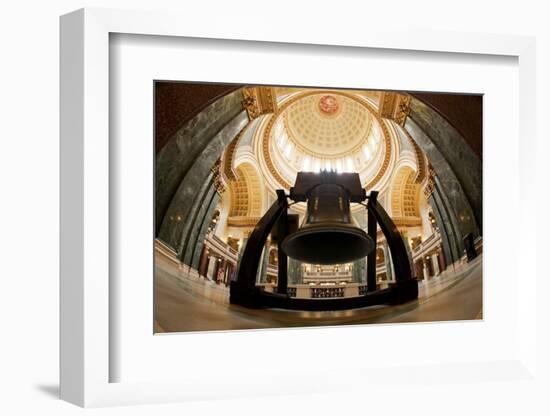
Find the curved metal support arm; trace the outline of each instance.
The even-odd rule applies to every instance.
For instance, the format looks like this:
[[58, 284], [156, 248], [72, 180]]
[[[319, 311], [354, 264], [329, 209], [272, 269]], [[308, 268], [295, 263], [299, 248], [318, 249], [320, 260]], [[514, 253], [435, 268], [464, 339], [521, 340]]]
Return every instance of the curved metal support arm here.
[[255, 287], [257, 272], [262, 251], [269, 234], [281, 215], [285, 215], [288, 207], [286, 196], [283, 190], [277, 190], [277, 194], [278, 198], [260, 220], [255, 227], [249, 238], [244, 250], [237, 276], [237, 280], [234, 284], [241, 288], [253, 291]]
[[369, 214], [374, 215], [386, 238], [390, 250], [397, 283], [403, 281], [412, 279], [411, 268], [406, 248], [402, 238], [397, 228], [382, 206], [378, 203], [377, 198], [378, 192], [372, 191], [369, 197], [367, 207]]

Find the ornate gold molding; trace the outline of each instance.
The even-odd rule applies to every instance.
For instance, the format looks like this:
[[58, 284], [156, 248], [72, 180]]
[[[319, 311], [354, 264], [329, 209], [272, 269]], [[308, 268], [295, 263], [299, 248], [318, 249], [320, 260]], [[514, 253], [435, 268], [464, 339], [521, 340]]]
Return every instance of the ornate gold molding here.
[[246, 110], [251, 121], [252, 120], [264, 114], [274, 113], [277, 109], [277, 105], [275, 93], [272, 87], [259, 86], [257, 87], [243, 87], [243, 106]]
[[269, 140], [273, 126], [276, 120], [290, 105], [299, 100], [308, 96], [326, 92], [341, 95], [349, 98], [363, 105], [377, 121], [382, 131], [385, 145], [385, 150], [384, 159], [380, 168], [375, 176], [365, 187], [368, 190], [373, 189], [375, 185], [379, 182], [386, 172], [391, 158], [391, 136], [388, 129], [383, 120], [376, 110], [376, 108], [366, 101], [353, 94], [338, 90], [315, 90], [298, 94], [286, 101], [276, 109], [275, 113], [270, 116], [262, 138], [262, 151], [265, 162], [269, 171], [276, 180], [288, 190], [292, 187], [277, 171], [274, 166], [269, 149]]
[[213, 181], [214, 189], [215, 187], [217, 193], [220, 195], [224, 193], [226, 189], [225, 185], [221, 177], [221, 159], [218, 159], [214, 164], [211, 169], [211, 170], [213, 174]]
[[428, 181], [424, 189], [424, 194], [427, 200], [431, 196], [434, 190], [435, 184], [435, 172], [431, 164], [428, 168]]
[[394, 121], [401, 126], [404, 126], [407, 117], [410, 113], [410, 104], [411, 98], [408, 94], [404, 94], [393, 92], [382, 92], [380, 99], [379, 113], [381, 117], [393, 120]]
[[233, 216], [235, 217], [228, 217], [227, 224], [228, 226], [239, 227], [255, 227], [261, 218], [259, 217], [237, 217]]
[[392, 220], [397, 227], [412, 227], [421, 226], [422, 223], [421, 218], [417, 217], [392, 217]]

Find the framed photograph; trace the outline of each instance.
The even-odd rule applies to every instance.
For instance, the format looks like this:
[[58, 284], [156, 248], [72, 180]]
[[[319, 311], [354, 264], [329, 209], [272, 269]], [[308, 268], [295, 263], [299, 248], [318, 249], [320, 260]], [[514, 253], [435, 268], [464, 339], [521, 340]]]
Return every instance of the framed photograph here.
[[155, 333], [378, 323], [482, 319], [482, 123], [483, 95], [476, 94], [426, 93], [324, 88], [155, 81]]
[[[527, 212], [535, 157], [533, 111], [535, 88], [533, 38], [442, 33], [437, 36], [374, 29], [359, 36], [344, 30], [327, 36], [321, 27], [304, 34], [294, 28], [283, 33], [270, 27], [245, 35], [234, 35], [229, 25], [207, 30], [196, 21], [181, 26], [181, 15], [86, 9], [61, 17], [61, 398], [82, 406], [93, 406], [360, 390], [379, 398], [397, 378], [401, 393], [423, 383], [475, 383], [529, 380], [536, 384], [536, 269], [529, 248], [535, 238], [536, 218]], [[522, 232], [514, 238], [514, 257], [501, 227], [511, 215]]]

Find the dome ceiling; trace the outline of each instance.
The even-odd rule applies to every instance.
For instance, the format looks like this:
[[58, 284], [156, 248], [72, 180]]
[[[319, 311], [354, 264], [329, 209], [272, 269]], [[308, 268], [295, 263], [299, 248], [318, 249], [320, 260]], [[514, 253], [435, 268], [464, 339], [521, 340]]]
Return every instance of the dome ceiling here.
[[364, 105], [346, 96], [331, 92], [323, 91], [315, 94], [309, 95], [294, 102], [283, 111], [282, 116], [287, 137], [302, 153], [324, 159], [335, 159], [355, 153], [367, 141], [372, 125], [372, 116]]
[[263, 151], [262, 155], [268, 170], [279, 185], [289, 189], [295, 181], [297, 172], [306, 171], [334, 170], [338, 172], [356, 172], [360, 174], [361, 182], [365, 185], [378, 180], [384, 172], [390, 153], [389, 139], [377, 115], [376, 110], [363, 96], [346, 91], [318, 90], [296, 92], [285, 96], [279, 104], [278, 111], [266, 119], [266, 128], [262, 130], [263, 139], [262, 144]]

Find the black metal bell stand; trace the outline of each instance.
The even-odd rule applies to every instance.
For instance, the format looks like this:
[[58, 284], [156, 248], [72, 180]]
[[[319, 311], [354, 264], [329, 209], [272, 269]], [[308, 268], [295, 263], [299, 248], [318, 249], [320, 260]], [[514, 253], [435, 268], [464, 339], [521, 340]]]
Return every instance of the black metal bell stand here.
[[[380, 304], [397, 304], [416, 299], [418, 295], [418, 282], [412, 277], [410, 264], [405, 245], [394, 223], [377, 200], [378, 192], [372, 190], [368, 196], [362, 187], [357, 173], [322, 172], [318, 173], [300, 172], [288, 196], [281, 190], [277, 190], [277, 199], [254, 228], [244, 249], [236, 280], [230, 283], [230, 303], [255, 308], [267, 307], [300, 310], [338, 310], [359, 308]], [[367, 291], [365, 295], [346, 298], [315, 299], [290, 297], [287, 293], [287, 254], [299, 260], [317, 264], [330, 264], [341, 263], [367, 256]], [[256, 286], [256, 276], [263, 247], [272, 230], [278, 246], [278, 281], [276, 293], [269, 293]], [[396, 281], [385, 289], [376, 289], [376, 236], [378, 224], [385, 236], [390, 250]], [[303, 226], [295, 232], [289, 232], [288, 198], [296, 202], [308, 202], [308, 212]], [[362, 203], [366, 200], [368, 213], [368, 234], [352, 223], [349, 207], [350, 202]], [[331, 250], [326, 246], [335, 241]]]

